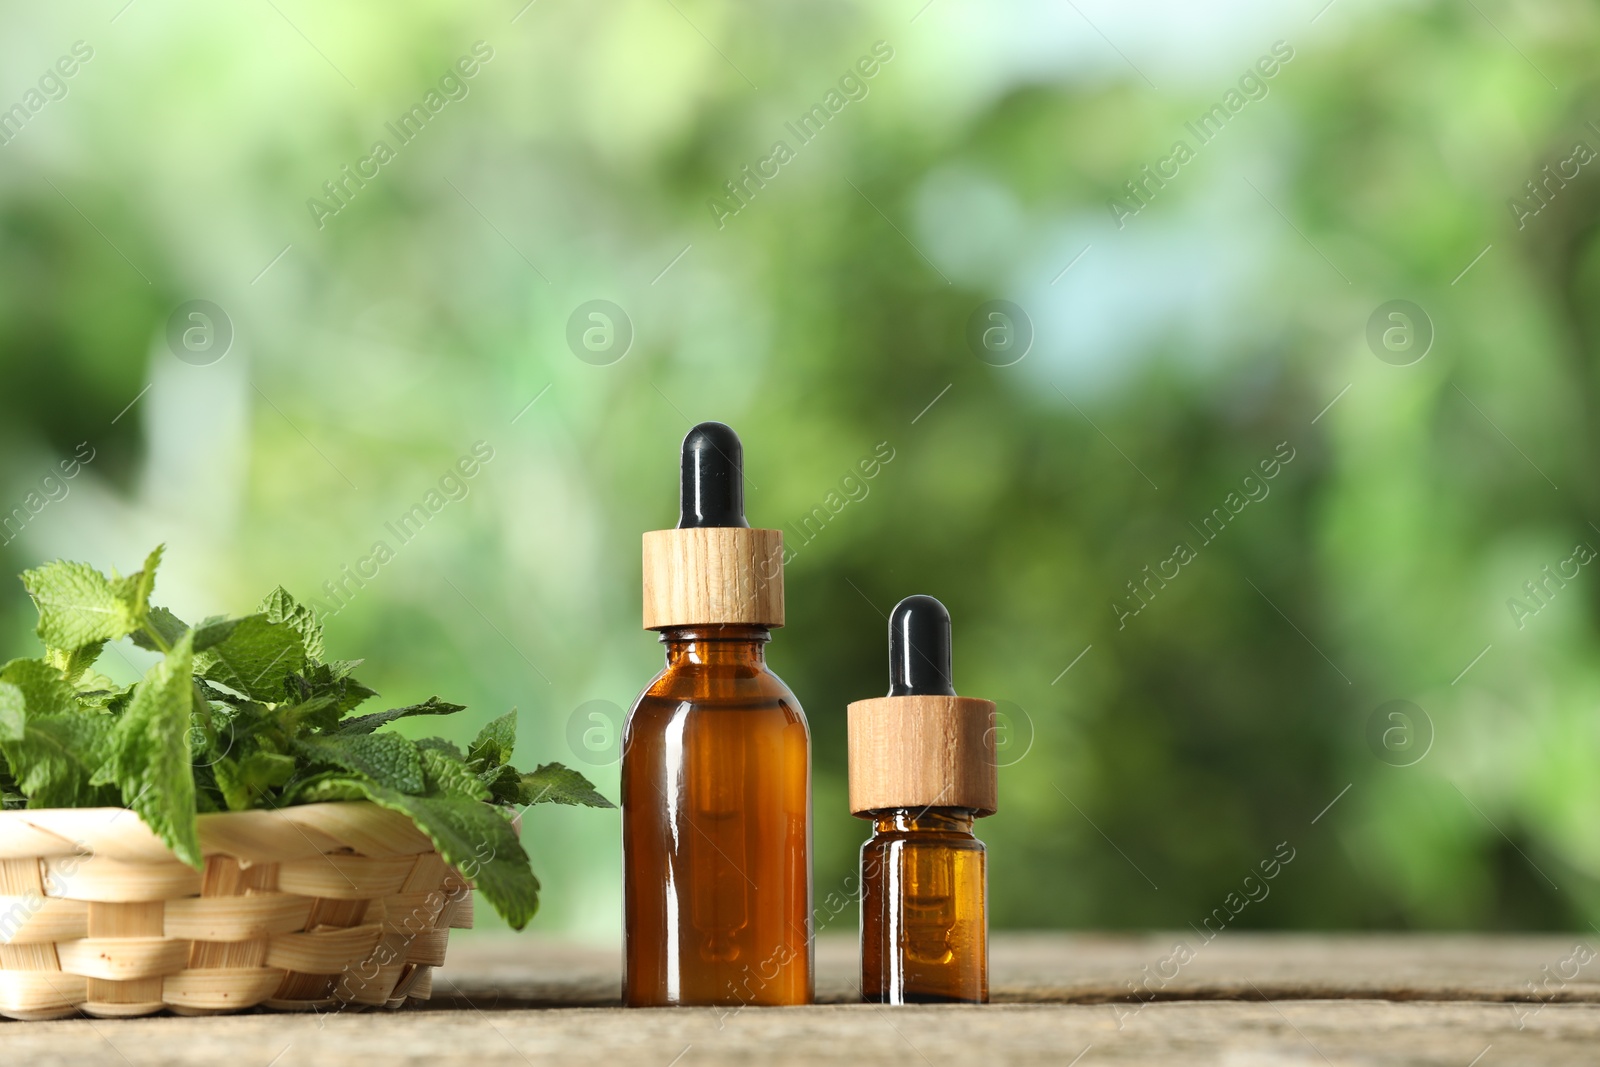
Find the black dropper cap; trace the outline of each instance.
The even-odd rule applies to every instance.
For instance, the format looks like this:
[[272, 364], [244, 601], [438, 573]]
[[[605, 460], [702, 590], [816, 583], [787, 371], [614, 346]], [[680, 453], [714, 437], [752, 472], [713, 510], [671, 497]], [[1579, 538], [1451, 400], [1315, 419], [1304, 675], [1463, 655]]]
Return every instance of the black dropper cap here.
[[892, 610], [889, 620], [889, 638], [891, 687], [888, 696], [927, 695], [957, 696], [951, 681], [951, 622], [949, 612], [940, 601], [928, 595], [913, 595], [902, 600]]
[[704, 422], [697, 425], [687, 434], [682, 443], [679, 529], [711, 527], [749, 527], [744, 508], [742, 444], [736, 433], [727, 425], [717, 422]]

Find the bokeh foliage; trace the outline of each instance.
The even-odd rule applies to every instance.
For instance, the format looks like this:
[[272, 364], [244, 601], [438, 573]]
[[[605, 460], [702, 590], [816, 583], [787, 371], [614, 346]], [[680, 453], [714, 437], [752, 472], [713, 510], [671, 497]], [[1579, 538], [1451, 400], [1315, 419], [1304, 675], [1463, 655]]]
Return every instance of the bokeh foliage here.
[[[473, 706], [461, 733], [518, 706], [524, 762], [573, 758], [568, 720], [590, 699], [626, 706], [660, 660], [638, 623], [638, 532], [672, 523], [677, 442], [692, 420], [721, 418], [745, 437], [751, 521], [789, 531], [788, 618], [770, 658], [808, 707], [815, 744], [817, 896], [843, 884], [865, 829], [844, 810], [844, 704], [884, 688], [884, 611], [912, 591], [939, 595], [955, 614], [959, 689], [1009, 702], [1032, 747], [1002, 773], [1002, 813], [984, 823], [998, 926], [1179, 927], [1202, 920], [1283, 840], [1297, 857], [1239, 926], [1582, 928], [1600, 916], [1595, 638], [1600, 601], [1589, 566], [1520, 619], [1507, 604], [1584, 542], [1598, 547], [1596, 165], [1585, 166], [1520, 227], [1509, 202], [1583, 143], [1600, 150], [1600, 100], [1591, 81], [1600, 17], [1584, 3], [1185, 5], [822, 4], [411, 2], [375, 11], [300, 3], [184, 6], [111, 3], [6, 12], [0, 108], [18, 100], [79, 39], [95, 53], [0, 151], [0, 484], [9, 510], [85, 440], [95, 458], [0, 551], [0, 570], [61, 556], [132, 569], [149, 543], [171, 545], [161, 598], [179, 612], [246, 608], [275, 583], [310, 597], [386, 539], [396, 554], [328, 623], [330, 652], [368, 657], [363, 675], [399, 704], [437, 693]], [[618, 925], [618, 828], [606, 814], [530, 813], [526, 836], [548, 893], [536, 926], [606, 936]], [[1121, 228], [1107, 205], [1281, 39], [1295, 58]], [[306, 204], [482, 40], [494, 57], [320, 229]], [[1399, 297], [1421, 305], [1436, 333], [1426, 358], [1404, 368], [1378, 360], [1365, 340], [1373, 309]], [[997, 368], [969, 350], [968, 318], [991, 298], [1019, 303], [1038, 334], [1025, 360]], [[636, 334], [624, 360], [595, 367], [567, 350], [567, 317], [593, 298], [623, 306]], [[237, 334], [221, 362], [194, 367], [168, 350], [168, 316], [193, 298], [220, 304]], [[1433, 745], [1413, 766], [1383, 762], [1368, 739], [1374, 710], [1399, 698], [1424, 710]], [[410, 542], [387, 531], [480, 440], [495, 456]], [[881, 40], [894, 56], [803, 146], [786, 130]], [[1286, 441], [1295, 457], [1211, 544], [1192, 529]], [[895, 458], [808, 543], [795, 528], [882, 441]], [[707, 201], [784, 139], [795, 157], [721, 225]], [[1182, 540], [1197, 556], [1122, 627], [1113, 604]], [[27, 647], [32, 608], [14, 584], [0, 602], [12, 646]], [[580, 764], [614, 797], [616, 770]]]

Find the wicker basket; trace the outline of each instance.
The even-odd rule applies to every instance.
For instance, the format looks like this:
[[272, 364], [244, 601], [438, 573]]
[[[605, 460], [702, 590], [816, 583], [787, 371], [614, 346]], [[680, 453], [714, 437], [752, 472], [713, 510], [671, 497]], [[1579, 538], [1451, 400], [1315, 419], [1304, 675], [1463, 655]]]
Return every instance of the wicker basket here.
[[50, 809], [0, 812], [0, 1016], [35, 1021], [82, 1012], [101, 1017], [138, 1016], [169, 1009], [180, 1014], [209, 1014], [261, 1007], [278, 1010], [338, 1009], [350, 1005], [394, 1007], [431, 994], [431, 968], [443, 962], [450, 927], [471, 927], [471, 888], [407, 817], [362, 801], [199, 816], [204, 871], [183, 865], [133, 812], [122, 809]]

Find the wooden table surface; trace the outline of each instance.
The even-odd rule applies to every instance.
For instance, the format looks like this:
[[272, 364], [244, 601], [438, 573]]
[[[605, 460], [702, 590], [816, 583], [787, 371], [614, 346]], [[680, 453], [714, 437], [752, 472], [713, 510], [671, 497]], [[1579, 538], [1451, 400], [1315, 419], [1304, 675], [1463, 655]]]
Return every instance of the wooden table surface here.
[[458, 935], [436, 980], [431, 1004], [402, 1011], [319, 1015], [251, 1014], [224, 1017], [0, 1023], [0, 1044], [6, 1064], [105, 1063], [286, 1067], [308, 1063], [417, 1064], [603, 1064], [621, 1067], [703, 1067], [714, 1064], [938, 1064], [1045, 1063], [1086, 1067], [1152, 1063], [1259, 1065], [1389, 1064], [1488, 1067], [1600, 1063], [1600, 956], [1582, 936], [1332, 936], [1224, 934], [1207, 944], [1193, 934], [1114, 935], [1002, 934], [993, 938], [990, 1006], [886, 1008], [853, 1003], [854, 941], [829, 937], [818, 941], [818, 1006], [785, 1009], [628, 1011], [618, 1007], [618, 952], [524, 936]]

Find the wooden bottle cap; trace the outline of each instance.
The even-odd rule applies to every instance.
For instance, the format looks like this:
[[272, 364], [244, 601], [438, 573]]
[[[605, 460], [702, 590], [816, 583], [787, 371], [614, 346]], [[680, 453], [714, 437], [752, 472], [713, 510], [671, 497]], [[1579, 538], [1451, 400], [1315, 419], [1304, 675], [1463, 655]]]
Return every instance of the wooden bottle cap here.
[[995, 750], [994, 702], [977, 698], [941, 695], [906, 695], [881, 697], [852, 702], [848, 707], [849, 797], [852, 813], [858, 816], [899, 808], [966, 808], [981, 818], [997, 811], [997, 770]]
[[782, 531], [729, 526], [660, 530], [643, 534], [643, 625], [645, 629], [726, 624], [760, 625], [774, 628], [784, 626], [783, 561]]

